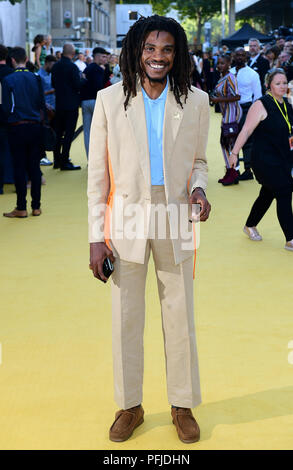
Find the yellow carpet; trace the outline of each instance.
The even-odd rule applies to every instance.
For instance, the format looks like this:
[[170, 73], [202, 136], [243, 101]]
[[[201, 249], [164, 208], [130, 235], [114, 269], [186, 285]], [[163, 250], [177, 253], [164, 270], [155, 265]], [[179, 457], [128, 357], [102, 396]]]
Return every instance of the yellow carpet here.
[[[116, 405], [113, 400], [112, 382], [110, 285], [104, 286], [93, 278], [88, 267], [86, 179], [87, 173], [82, 134], [73, 144], [72, 160], [82, 165], [82, 171], [65, 173], [49, 168], [43, 169], [48, 184], [43, 188], [42, 199], [43, 216], [18, 220], [0, 218], [1, 250], [0, 300], [1, 304], [0, 333], [2, 360], [0, 367], [1, 394], [0, 405], [0, 449], [293, 449], [293, 365], [288, 362], [288, 343], [293, 340], [293, 301], [292, 278], [293, 254], [284, 250], [284, 240], [275, 215], [275, 203], [260, 225], [263, 242], [253, 243], [241, 232], [249, 210], [259, 188], [255, 181], [243, 182], [237, 186], [224, 188], [216, 182], [223, 173], [223, 161], [219, 145], [220, 118], [213, 111], [208, 152], [210, 171], [208, 196], [212, 205], [210, 221], [201, 225], [201, 244], [198, 254], [195, 288], [196, 302], [195, 307], [203, 402], [195, 411], [201, 430], [201, 442], [190, 445], [181, 443], [171, 422], [166, 392], [160, 313], [153, 264], [149, 268], [145, 341], [145, 372], [144, 393], [145, 423], [137, 429], [129, 441], [117, 445], [108, 440], [108, 429], [113, 420]], [[6, 186], [4, 195], [0, 197], [0, 213], [15, 208], [15, 194], [12, 186]]]

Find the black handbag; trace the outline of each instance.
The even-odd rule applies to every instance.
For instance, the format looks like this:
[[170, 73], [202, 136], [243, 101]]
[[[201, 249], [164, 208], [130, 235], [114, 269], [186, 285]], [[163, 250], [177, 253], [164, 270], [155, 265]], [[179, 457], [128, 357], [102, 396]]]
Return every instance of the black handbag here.
[[229, 123], [222, 123], [222, 132], [224, 137], [234, 137], [238, 136], [239, 132], [239, 125], [237, 121]]
[[40, 113], [41, 111], [41, 123], [42, 127], [41, 131], [42, 133], [42, 141], [45, 151], [53, 151], [55, 147], [56, 143], [56, 134], [52, 127], [50, 125], [48, 119], [47, 110], [45, 105], [44, 94], [41, 82], [41, 77], [37, 75], [36, 77], [38, 82], [40, 96], [41, 102], [42, 103]]

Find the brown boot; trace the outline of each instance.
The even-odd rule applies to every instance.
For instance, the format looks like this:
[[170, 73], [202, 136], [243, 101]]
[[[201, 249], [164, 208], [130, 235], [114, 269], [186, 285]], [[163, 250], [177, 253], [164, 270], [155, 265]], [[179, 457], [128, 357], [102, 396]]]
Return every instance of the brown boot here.
[[135, 407], [124, 410], [119, 410], [115, 416], [115, 420], [110, 429], [109, 433], [109, 437], [111, 441], [117, 442], [121, 442], [127, 440], [132, 434], [135, 428], [142, 424], [144, 420], [144, 411], [141, 405], [136, 407]]
[[173, 407], [171, 409], [171, 414], [173, 419], [173, 423], [176, 427], [177, 433], [180, 440], [185, 443], [192, 443], [197, 442], [200, 438], [200, 430], [198, 425], [194, 417], [193, 417], [191, 409], [187, 408]]
[[28, 214], [26, 210], [18, 210], [15, 208], [14, 210], [8, 213], [3, 213], [3, 216], [10, 218], [24, 218], [28, 217]]
[[33, 209], [32, 211], [32, 215], [35, 216], [40, 216], [42, 212], [41, 209]]

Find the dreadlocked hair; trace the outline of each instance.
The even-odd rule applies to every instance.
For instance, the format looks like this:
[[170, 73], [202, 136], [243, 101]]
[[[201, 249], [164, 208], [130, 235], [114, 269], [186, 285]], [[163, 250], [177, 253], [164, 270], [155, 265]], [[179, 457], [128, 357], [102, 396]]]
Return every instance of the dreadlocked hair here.
[[191, 66], [186, 35], [184, 30], [178, 22], [173, 19], [157, 15], [148, 17], [141, 17], [132, 25], [123, 41], [119, 63], [123, 78], [123, 88], [126, 98], [124, 104], [125, 111], [126, 110], [131, 96], [137, 96], [136, 83], [137, 75], [141, 78], [145, 75], [141, 66], [141, 58], [144, 45], [148, 34], [153, 31], [164, 31], [169, 33], [174, 37], [175, 43], [175, 54], [173, 66], [169, 73], [169, 79], [170, 87], [178, 104], [183, 108], [181, 98], [183, 95], [185, 104], [188, 94], [188, 90], [191, 90], [190, 73]]

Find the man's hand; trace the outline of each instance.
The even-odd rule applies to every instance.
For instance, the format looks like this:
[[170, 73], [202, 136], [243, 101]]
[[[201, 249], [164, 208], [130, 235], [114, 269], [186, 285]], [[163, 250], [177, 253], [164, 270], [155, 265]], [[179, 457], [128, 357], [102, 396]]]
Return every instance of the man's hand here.
[[108, 278], [105, 277], [103, 273], [103, 262], [108, 256], [112, 263], [114, 263], [115, 259], [112, 251], [108, 247], [105, 242], [97, 242], [95, 243], [90, 243], [90, 261], [89, 268], [92, 270], [94, 277], [104, 282], [107, 282]]
[[196, 188], [192, 193], [189, 199], [191, 205], [194, 204], [200, 204], [201, 208], [201, 210], [199, 215], [200, 221], [206, 221], [208, 218], [211, 210], [211, 206], [208, 201], [202, 188]]

